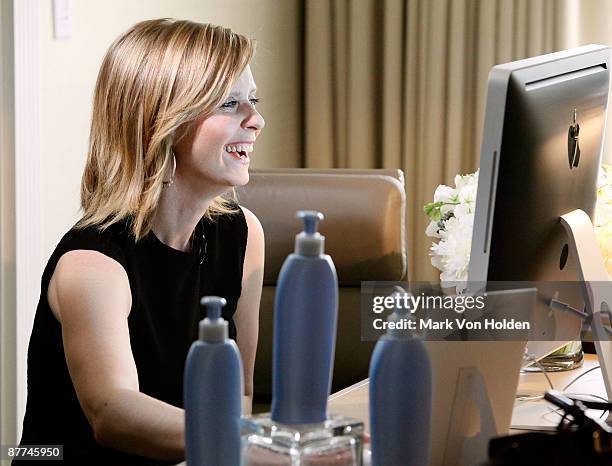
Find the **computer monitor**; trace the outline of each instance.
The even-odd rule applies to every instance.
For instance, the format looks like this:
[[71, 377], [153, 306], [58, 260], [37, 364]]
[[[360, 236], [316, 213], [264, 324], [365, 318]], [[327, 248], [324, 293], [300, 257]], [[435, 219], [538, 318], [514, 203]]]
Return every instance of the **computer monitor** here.
[[[550, 302], [553, 298], [580, 310], [584, 307], [578, 282], [579, 276], [569, 246], [569, 239], [559, 220], [560, 216], [580, 208], [593, 219], [596, 197], [596, 184], [601, 158], [608, 97], [610, 54], [608, 46], [589, 45], [573, 49], [492, 67], [489, 79], [469, 273], [469, 284], [506, 281], [535, 282], [539, 290], [528, 350], [534, 357], [540, 358], [579, 336], [583, 319], [571, 313], [551, 312]], [[558, 282], [574, 282], [574, 286], [558, 287]]]

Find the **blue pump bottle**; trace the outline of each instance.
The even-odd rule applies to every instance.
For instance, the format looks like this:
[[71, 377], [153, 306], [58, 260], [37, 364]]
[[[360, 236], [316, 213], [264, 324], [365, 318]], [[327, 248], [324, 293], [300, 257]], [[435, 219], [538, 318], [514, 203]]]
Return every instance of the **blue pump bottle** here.
[[330, 394], [338, 311], [338, 285], [335, 267], [329, 255], [324, 255], [324, 238], [317, 230], [318, 223], [324, 216], [317, 211], [299, 211], [296, 216], [304, 221], [304, 231], [297, 235], [295, 241], [295, 252], [286, 259], [280, 271], [275, 300], [273, 365], [273, 395], [271, 416], [273, 421], [282, 424], [309, 424], [323, 422], [327, 416], [327, 399]]
[[239, 466], [241, 459], [240, 419], [243, 389], [243, 373], [240, 355], [236, 343], [228, 337], [228, 322], [221, 317], [221, 309], [227, 303], [224, 298], [210, 296], [201, 298], [200, 304], [206, 307], [208, 316], [199, 323], [199, 339], [193, 343], [187, 356], [184, 377], [185, 441], [186, 462], [188, 466]]
[[[421, 466], [429, 464], [431, 409], [431, 366], [429, 356], [423, 340], [404, 330], [390, 330], [378, 340], [372, 355], [369, 374], [369, 402], [371, 437], [372, 466]], [[410, 318], [409, 310], [397, 309], [388, 317], [388, 322], [399, 322], [404, 318]], [[396, 293], [405, 291], [398, 289]]]

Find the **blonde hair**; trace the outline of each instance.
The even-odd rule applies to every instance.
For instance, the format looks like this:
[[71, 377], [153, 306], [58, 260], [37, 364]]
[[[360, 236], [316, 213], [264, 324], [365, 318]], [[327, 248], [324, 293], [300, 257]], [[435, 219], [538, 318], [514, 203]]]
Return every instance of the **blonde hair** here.
[[[76, 227], [95, 226], [102, 230], [123, 219], [129, 219], [132, 233], [138, 241], [151, 230], [152, 220], [162, 192], [164, 177], [168, 178], [173, 164], [173, 142], [188, 132], [194, 120], [210, 113], [227, 98], [235, 81], [250, 62], [255, 48], [254, 41], [223, 27], [181, 20], [157, 19], [140, 22], [118, 37], [108, 50], [103, 60], [96, 83], [88, 155], [81, 186], [81, 205], [84, 215]], [[208, 217], [237, 211], [234, 196], [231, 200], [218, 196], [204, 214]]]

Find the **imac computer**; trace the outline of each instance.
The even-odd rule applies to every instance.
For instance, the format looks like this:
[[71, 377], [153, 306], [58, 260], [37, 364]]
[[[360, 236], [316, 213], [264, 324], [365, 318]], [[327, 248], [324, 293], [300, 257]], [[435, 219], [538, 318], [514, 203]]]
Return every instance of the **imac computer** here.
[[[604, 46], [592, 45], [492, 67], [489, 77], [474, 226], [469, 269], [468, 291], [535, 287], [532, 323], [527, 352], [538, 359], [580, 336], [583, 319], [594, 312], [593, 295], [601, 290], [585, 287], [584, 282], [595, 277], [604, 281], [605, 270], [589, 268], [599, 260], [603, 264], [591, 223], [596, 203], [597, 178], [601, 161], [609, 83], [610, 49]], [[451, 347], [452, 342], [429, 342], [435, 380], [445, 382], [435, 389], [434, 397], [439, 405], [434, 411], [432, 424], [434, 435], [433, 465], [457, 465], [478, 464], [486, 458], [486, 445], [492, 436], [505, 433], [509, 427], [520, 365], [525, 342], [496, 341], [492, 342], [467, 342]], [[607, 363], [612, 357], [612, 345], [595, 340], [609, 397], [612, 385]], [[495, 354], [506, 356], [505, 366], [496, 372], [486, 358]], [[478, 389], [475, 375], [482, 379]], [[508, 385], [503, 391], [499, 383]], [[610, 298], [609, 287], [604, 295]], [[576, 220], [570, 216], [581, 213]], [[459, 353], [463, 359], [454, 361]]]
[[528, 349], [533, 358], [541, 358], [572, 340], [578, 340], [584, 316], [570, 310], [584, 311], [585, 306], [581, 272], [571, 240], [559, 217], [580, 209], [592, 220], [596, 202], [597, 177], [601, 161], [609, 83], [610, 50], [607, 46], [590, 45], [492, 67], [489, 78], [469, 274], [469, 286], [476, 287], [488, 282], [487, 288], [506, 287], [512, 282], [530, 282], [539, 289]]
[[[514, 282], [516, 289], [530, 288], [517, 295], [519, 308], [530, 308], [536, 317], [528, 350], [540, 358], [568, 341], [579, 337], [582, 319], [577, 313], [553, 311], [550, 305], [553, 300], [579, 310], [584, 309], [583, 292], [578, 281], [585, 278], [575, 253], [577, 240], [589, 234], [568, 234], [560, 218], [572, 212], [585, 212], [581, 226], [595, 239], [591, 223], [596, 200], [596, 181], [600, 162], [608, 96], [610, 55], [607, 46], [588, 46], [496, 66], [489, 75], [484, 131], [469, 275], [468, 291], [479, 292], [486, 282]], [[492, 436], [507, 434], [525, 346], [524, 341], [427, 341], [432, 367], [431, 466], [462, 466], [480, 464], [486, 460], [488, 442]], [[367, 419], [367, 382], [362, 382], [334, 396], [331, 404], [336, 412]], [[556, 283], [563, 281], [577, 286], [555, 288]]]

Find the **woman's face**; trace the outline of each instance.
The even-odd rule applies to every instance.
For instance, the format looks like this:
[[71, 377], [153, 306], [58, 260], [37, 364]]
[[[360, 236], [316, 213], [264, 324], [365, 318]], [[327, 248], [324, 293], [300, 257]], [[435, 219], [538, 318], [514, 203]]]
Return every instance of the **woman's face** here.
[[196, 121], [191, 132], [181, 139], [174, 147], [176, 158], [176, 178], [186, 182], [194, 188], [206, 182], [206, 188], [223, 189], [246, 184], [249, 180], [248, 168], [254, 143], [265, 123], [263, 118], [256, 109], [257, 99], [255, 95], [256, 88], [250, 68], [247, 66], [234, 85], [229, 96], [223, 104], [211, 114]]

